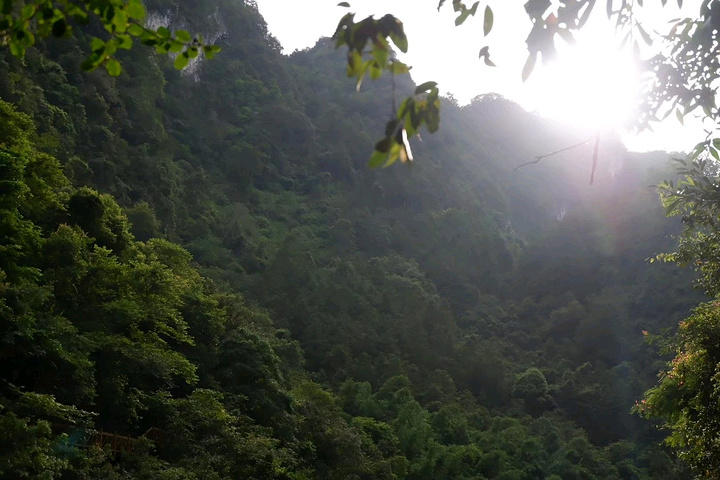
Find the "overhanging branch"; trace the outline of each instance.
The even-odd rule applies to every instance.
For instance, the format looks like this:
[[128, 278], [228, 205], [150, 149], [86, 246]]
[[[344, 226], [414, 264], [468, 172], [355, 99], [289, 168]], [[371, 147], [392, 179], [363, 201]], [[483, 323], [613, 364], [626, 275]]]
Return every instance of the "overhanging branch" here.
[[535, 157], [535, 160], [524, 163], [517, 166], [513, 168], [513, 171], [516, 171], [521, 168], [530, 165], [539, 163], [540, 161], [544, 159], [563, 152], [568, 151], [581, 146], [593, 140], [597, 136], [593, 136], [583, 141], [561, 149], [542, 155]]

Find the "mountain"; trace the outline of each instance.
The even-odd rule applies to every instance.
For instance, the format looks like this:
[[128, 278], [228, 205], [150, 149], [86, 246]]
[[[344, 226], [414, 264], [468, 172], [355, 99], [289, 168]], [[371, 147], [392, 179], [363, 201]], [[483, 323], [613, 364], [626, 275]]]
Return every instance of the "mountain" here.
[[655, 426], [628, 413], [663, 364], [642, 333], [672, 329], [702, 297], [690, 289], [690, 273], [645, 260], [672, 247], [680, 224], [666, 218], [651, 186], [674, 174], [663, 154], [629, 154], [616, 139], [602, 137], [596, 178], [591, 186], [592, 141], [515, 170], [518, 165], [584, 140], [494, 94], [481, 96], [465, 107], [443, 99], [441, 132], [412, 140], [416, 159], [412, 165], [370, 170], [366, 161], [388, 118], [392, 97], [415, 88], [407, 76], [366, 83], [358, 94], [345, 76], [343, 54], [322, 38], [315, 47], [284, 57], [252, 1], [147, 1], [152, 22], [203, 33], [224, 48], [219, 56], [178, 73], [169, 60], [138, 47], [118, 55], [126, 71], [118, 78], [79, 69], [94, 26], [71, 39], [42, 43], [21, 61], [3, 50], [0, 56], [0, 207], [0, 309], [3, 318], [0, 333], [0, 477], [11, 478], [504, 479], [688, 479], [686, 468], [665, 449]]

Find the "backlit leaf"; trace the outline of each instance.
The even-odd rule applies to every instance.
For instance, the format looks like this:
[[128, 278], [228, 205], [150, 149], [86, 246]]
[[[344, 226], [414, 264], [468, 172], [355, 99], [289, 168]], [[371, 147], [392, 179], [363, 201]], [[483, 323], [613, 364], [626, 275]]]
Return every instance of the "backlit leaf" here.
[[382, 166], [385, 162], [388, 156], [388, 152], [382, 152], [374, 150], [368, 163], [369, 168], [376, 168]]
[[144, 19], [146, 14], [145, 8], [140, 2], [134, 1], [128, 5], [127, 12], [128, 17], [136, 20], [140, 20]]
[[488, 6], [486, 6], [484, 15], [483, 30], [485, 37], [489, 34], [492, 29], [493, 25], [494, 17], [492, 9]]
[[636, 24], [638, 31], [640, 34], [643, 40], [648, 46], [652, 46], [652, 40], [649, 35], [643, 28], [639, 23], [637, 24]]
[[119, 76], [122, 70], [120, 63], [117, 60], [113, 59], [109, 59], [105, 65], [105, 67], [107, 71], [110, 76], [115, 77]]
[[176, 38], [181, 42], [187, 43], [191, 41], [191, 36], [188, 31], [182, 30], [177, 30], [175, 33]]
[[428, 81], [416, 87], [415, 93], [416, 95], [422, 93], [427, 92], [427, 91], [437, 87], [437, 82], [432, 81]]
[[186, 51], [183, 53], [178, 55], [175, 60], [174, 63], [174, 67], [179, 70], [181, 70], [188, 66], [189, 60], [189, 56]]
[[527, 59], [522, 71], [522, 81], [525, 82], [531, 75], [535, 65], [536, 61], [536, 54], [530, 54]]

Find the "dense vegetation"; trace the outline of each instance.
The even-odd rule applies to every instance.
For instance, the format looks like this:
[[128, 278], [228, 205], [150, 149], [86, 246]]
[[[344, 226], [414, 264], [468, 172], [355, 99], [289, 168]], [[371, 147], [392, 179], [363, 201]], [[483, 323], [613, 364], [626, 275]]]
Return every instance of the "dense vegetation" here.
[[[659, 479], [686, 479], [690, 473], [661, 443], [663, 436], [653, 424], [629, 413], [663, 364], [642, 333], [672, 329], [700, 299], [686, 272], [645, 259], [671, 248], [680, 223], [667, 220], [651, 186], [672, 173], [662, 155], [630, 155], [612, 138], [602, 141], [596, 185], [588, 186], [590, 153], [578, 149], [513, 173], [513, 166], [579, 140], [499, 96], [485, 95], [464, 108], [444, 99], [442, 130], [414, 148], [419, 161], [410, 168], [367, 169], [367, 157], [386, 121], [393, 87], [385, 78], [356, 95], [344, 76], [343, 55], [321, 40], [315, 48], [284, 57], [251, 1], [146, 2], [153, 23], [202, 32], [223, 48], [222, 61], [194, 61], [185, 72], [174, 71], [172, 60], [137, 49], [117, 53], [126, 70], [117, 78], [81, 71], [94, 26], [63, 42], [40, 42], [21, 60], [4, 51], [0, 57], [0, 350], [0, 475], [4, 478], [143, 478], [194, 479], [248, 478]], [[397, 79], [397, 91], [413, 91], [410, 81]]]

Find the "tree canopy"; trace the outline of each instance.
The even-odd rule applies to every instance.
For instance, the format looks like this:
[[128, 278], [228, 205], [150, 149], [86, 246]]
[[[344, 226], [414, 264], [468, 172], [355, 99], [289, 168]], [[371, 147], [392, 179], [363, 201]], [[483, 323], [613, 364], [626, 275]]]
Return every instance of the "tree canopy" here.
[[[642, 479], [685, 480], [692, 474], [664, 447], [653, 425], [627, 412], [661, 367], [640, 331], [672, 328], [701, 297], [689, 291], [687, 274], [644, 259], [664, 249], [682, 226], [667, 219], [647, 186], [670, 174], [658, 155], [634, 155], [613, 144], [621, 169], [599, 168], [596, 188], [580, 188], [574, 181], [583, 170], [569, 154], [557, 165], [541, 165], [530, 175], [511, 166], [579, 141], [497, 95], [482, 95], [464, 107], [435, 95], [436, 85], [415, 86], [405, 75], [368, 82], [357, 96], [348, 94], [342, 55], [325, 41], [306, 51], [283, 57], [251, 0], [176, 1], [167, 30], [211, 31], [224, 21], [223, 61], [202, 63], [196, 77], [177, 73], [173, 59], [136, 48], [114, 52], [128, 73], [115, 77], [78, 68], [93, 52], [93, 36], [110, 42], [112, 35], [97, 18], [64, 42], [37, 41], [21, 60], [8, 49], [0, 51], [0, 355], [0, 478], [322, 479]], [[676, 443], [700, 477], [716, 478], [716, 458], [704, 453], [716, 442], [715, 304], [701, 306], [666, 350], [678, 356], [647, 401], [688, 443]], [[667, 208], [685, 217], [691, 240], [666, 259], [697, 265], [706, 291], [716, 296], [716, 173], [710, 152], [705, 163], [685, 165], [687, 179], [667, 185]], [[396, 88], [420, 92], [405, 108], [404, 122], [426, 101], [442, 106], [445, 128], [415, 148], [424, 159], [412, 170], [371, 171], [365, 166], [372, 133], [357, 126], [384, 123], [384, 108]], [[397, 36], [397, 22], [377, 26]], [[426, 126], [437, 125], [435, 114], [423, 117]], [[166, 9], [170, 2], [154, 0], [155, 9]], [[473, 6], [456, 12], [468, 19]]]
[[667, 181], [660, 185], [661, 198], [668, 214], [682, 217], [683, 233], [676, 251], [659, 255], [659, 260], [693, 268], [700, 274], [696, 284], [714, 300], [699, 305], [688, 318], [680, 323], [676, 336], [662, 339], [663, 352], [674, 357], [661, 372], [658, 384], [647, 392], [645, 397], [634, 409], [645, 417], [662, 419], [672, 432], [666, 441], [680, 451], [683, 458], [698, 471], [703, 472], [709, 478], [716, 477], [720, 471], [720, 428], [717, 421], [718, 392], [720, 388], [718, 373], [720, 362], [720, 305], [717, 300], [720, 293], [720, 263], [718, 259], [720, 227], [720, 200], [717, 186], [720, 181], [715, 151], [697, 153], [693, 160], [676, 159], [681, 177], [677, 182]]

